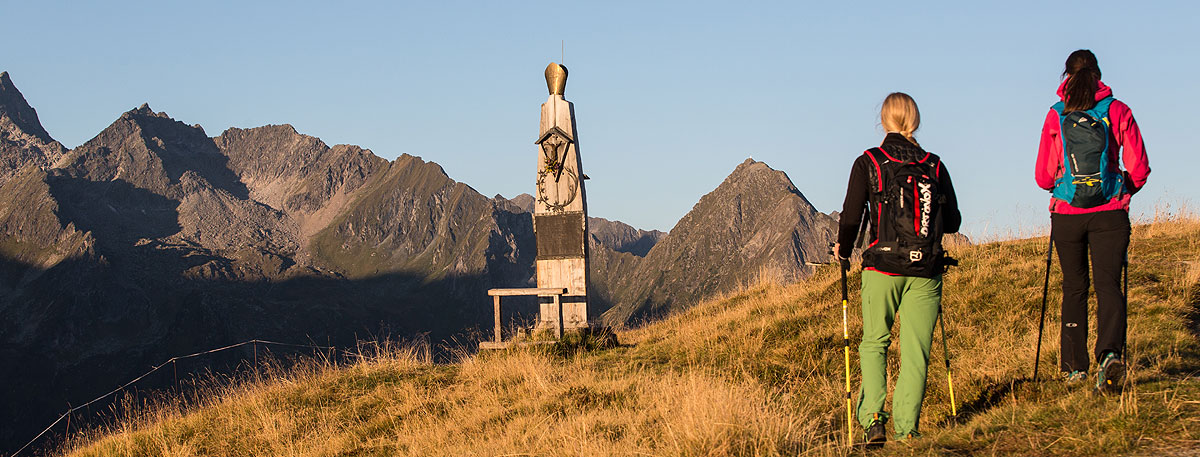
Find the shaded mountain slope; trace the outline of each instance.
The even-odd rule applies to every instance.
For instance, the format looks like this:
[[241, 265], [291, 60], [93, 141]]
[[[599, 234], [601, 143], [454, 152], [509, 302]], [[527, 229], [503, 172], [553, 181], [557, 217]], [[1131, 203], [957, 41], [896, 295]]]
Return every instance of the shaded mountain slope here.
[[34, 278], [45, 270], [67, 259], [91, 256], [94, 239], [90, 234], [77, 230], [73, 224], [63, 222], [59, 215], [60, 209], [58, 203], [51, 194], [47, 174], [39, 168], [31, 164], [10, 179], [0, 183], [0, 195], [6, 196], [0, 202], [0, 255], [5, 261], [4, 269], [0, 274], [0, 298]]

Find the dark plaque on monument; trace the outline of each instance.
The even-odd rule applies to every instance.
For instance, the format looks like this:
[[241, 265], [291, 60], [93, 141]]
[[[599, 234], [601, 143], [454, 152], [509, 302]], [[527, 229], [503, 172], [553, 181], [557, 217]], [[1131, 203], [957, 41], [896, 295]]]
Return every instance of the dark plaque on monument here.
[[534, 229], [536, 238], [537, 254], [537, 260], [577, 258], [582, 258], [586, 256], [585, 245], [586, 241], [584, 235], [585, 228], [584, 221], [586, 215], [582, 212], [570, 212], [561, 214], [543, 215], [535, 215], [534, 220]]

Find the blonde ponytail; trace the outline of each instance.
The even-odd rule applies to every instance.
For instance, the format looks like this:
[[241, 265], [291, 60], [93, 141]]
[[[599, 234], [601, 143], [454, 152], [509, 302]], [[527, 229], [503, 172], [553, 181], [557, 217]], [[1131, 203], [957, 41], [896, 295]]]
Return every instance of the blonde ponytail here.
[[915, 145], [920, 146], [912, 134], [919, 128], [920, 120], [920, 115], [917, 105], [911, 96], [901, 92], [895, 92], [888, 95], [882, 104], [880, 116], [881, 124], [886, 132], [898, 132]]

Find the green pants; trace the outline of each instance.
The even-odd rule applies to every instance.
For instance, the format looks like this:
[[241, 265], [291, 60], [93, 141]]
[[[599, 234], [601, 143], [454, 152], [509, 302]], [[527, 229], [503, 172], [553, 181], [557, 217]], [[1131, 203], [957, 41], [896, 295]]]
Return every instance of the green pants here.
[[893, 424], [897, 439], [918, 435], [918, 424], [925, 391], [927, 371], [934, 327], [938, 318], [942, 291], [942, 277], [932, 278], [887, 275], [874, 271], [864, 271], [862, 277], [863, 334], [859, 349], [862, 378], [857, 414], [859, 423], [867, 429], [876, 418], [886, 422], [890, 416], [884, 411], [887, 388], [887, 368], [886, 361], [892, 326], [898, 314], [900, 322], [900, 368], [893, 398]]

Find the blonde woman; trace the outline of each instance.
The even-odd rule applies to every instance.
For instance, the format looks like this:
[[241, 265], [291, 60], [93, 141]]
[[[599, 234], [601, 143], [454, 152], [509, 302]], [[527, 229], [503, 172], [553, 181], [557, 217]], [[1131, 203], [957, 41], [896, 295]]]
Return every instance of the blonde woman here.
[[[881, 446], [886, 440], [885, 424], [892, 419], [895, 438], [901, 440], [919, 436], [918, 428], [934, 327], [939, 316], [945, 256], [941, 244], [942, 234], [958, 232], [961, 218], [949, 173], [939, 157], [923, 150], [913, 135], [921, 123], [918, 107], [909, 95], [897, 92], [887, 96], [882, 105], [880, 121], [887, 133], [880, 146], [866, 151], [854, 162], [841, 215], [836, 250], [846, 269], [861, 225], [869, 223], [869, 245], [863, 252], [862, 296], [863, 334], [859, 348], [862, 383], [858, 400], [857, 419], [865, 430], [868, 444]], [[896, 382], [891, 415], [886, 412], [884, 406], [887, 390], [886, 358], [893, 324], [898, 318], [900, 322], [900, 371]]]

